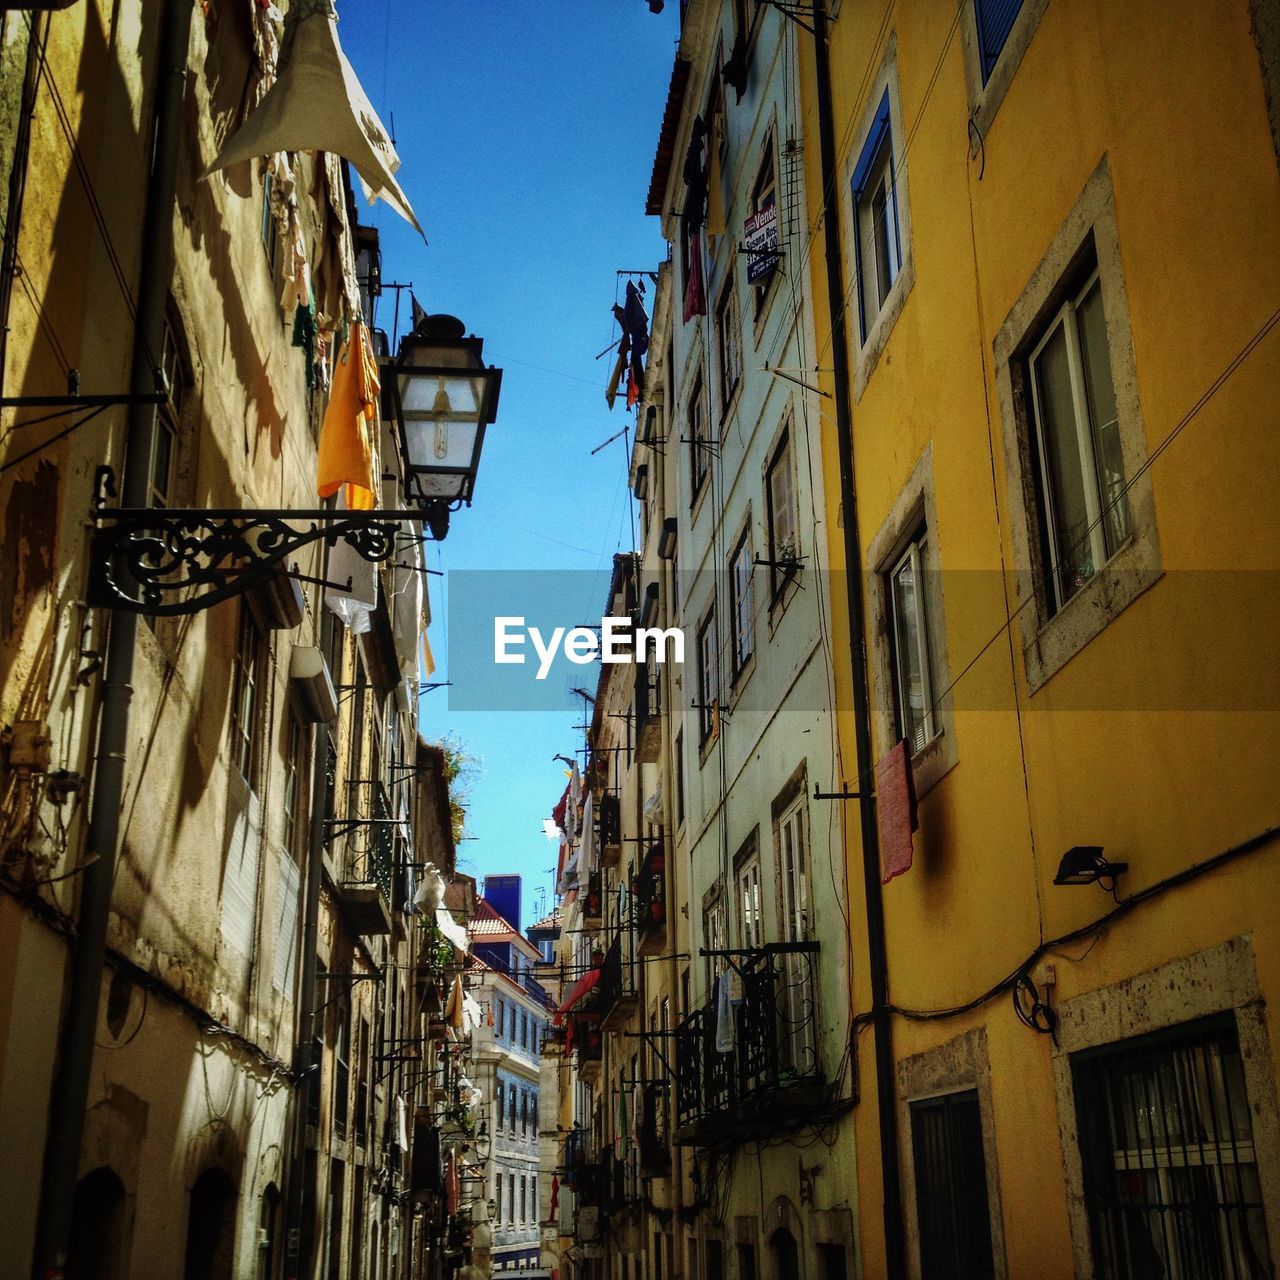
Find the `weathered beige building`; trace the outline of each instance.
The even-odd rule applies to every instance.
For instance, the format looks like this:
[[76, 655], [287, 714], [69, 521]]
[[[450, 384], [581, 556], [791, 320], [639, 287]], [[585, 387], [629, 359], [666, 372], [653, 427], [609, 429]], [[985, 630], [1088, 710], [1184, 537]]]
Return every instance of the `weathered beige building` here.
[[[66, 1263], [67, 1275], [117, 1277], [425, 1276], [442, 1274], [444, 1217], [426, 1152], [438, 1105], [426, 1010], [445, 973], [428, 964], [415, 922], [424, 874], [453, 875], [453, 841], [446, 760], [417, 736], [422, 597], [415, 586], [416, 525], [406, 525], [397, 564], [379, 569], [378, 605], [357, 622], [328, 608], [340, 545], [304, 544], [272, 581], [197, 613], [141, 618], [89, 604], [94, 502], [117, 500], [99, 470], [109, 466], [130, 505], [206, 509], [315, 509], [318, 444], [333, 358], [357, 321], [376, 327], [377, 236], [357, 227], [351, 177], [336, 155], [285, 153], [201, 177], [271, 83], [280, 33], [260, 4], [83, 3], [56, 12], [5, 11], [0, 85], [0, 187], [4, 187], [3, 397], [0, 413], [0, 1183], [5, 1203], [0, 1273], [14, 1277]], [[91, 953], [93, 895], [108, 907], [101, 986], [71, 996], [76, 959]], [[380, 506], [406, 506], [399, 450], [383, 424]], [[117, 848], [100, 823], [112, 773], [122, 771]], [[69, 1029], [86, 998], [100, 1009], [93, 1042]], [[67, 1106], [66, 1080], [79, 1071], [89, 1082], [83, 1107]], [[73, 1173], [68, 1196], [51, 1196], [60, 1162]], [[118, 744], [104, 725], [128, 726]]]

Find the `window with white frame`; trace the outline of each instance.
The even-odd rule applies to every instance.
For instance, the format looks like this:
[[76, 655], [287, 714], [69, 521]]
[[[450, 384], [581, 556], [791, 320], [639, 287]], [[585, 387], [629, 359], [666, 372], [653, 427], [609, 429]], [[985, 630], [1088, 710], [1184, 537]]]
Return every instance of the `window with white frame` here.
[[164, 385], [164, 398], [156, 415], [156, 426], [150, 484], [152, 506], [167, 507], [172, 502], [181, 419], [187, 394], [189, 381], [179, 346], [174, 320], [166, 317], [161, 360]]
[[304, 754], [307, 742], [307, 733], [296, 713], [290, 708], [285, 717], [285, 741], [283, 754], [282, 821], [282, 846], [292, 857], [300, 853], [301, 834], [304, 826], [305, 809], [303, 793], [303, 780], [305, 773], [305, 761]]
[[933, 708], [934, 694], [930, 659], [927, 593], [924, 575], [928, 552], [927, 534], [923, 526], [906, 544], [887, 574], [887, 589], [893, 656], [893, 682], [897, 732], [900, 739], [905, 739], [911, 754], [915, 754], [936, 736], [937, 723]]
[[687, 428], [689, 445], [691, 452], [692, 495], [695, 501], [701, 491], [710, 469], [710, 442], [707, 436], [704, 389], [701, 374], [696, 377], [687, 405]]
[[1130, 530], [1125, 471], [1098, 270], [1093, 266], [1079, 288], [1063, 302], [1029, 352], [1028, 363], [1042, 537], [1046, 555], [1051, 613], [1065, 605], [1127, 540]]
[[792, 452], [789, 434], [787, 429], [782, 435], [769, 462], [765, 479], [766, 508], [771, 594], [776, 598], [794, 577], [799, 555], [799, 545], [796, 516]]
[[898, 206], [898, 189], [889, 91], [886, 87], [851, 180], [854, 221], [856, 269], [861, 341], [865, 343], [901, 269], [903, 261], [902, 240]]
[[722, 416], [727, 412], [741, 377], [742, 367], [742, 335], [738, 297], [732, 270], [717, 306], [716, 313], [720, 408]]
[[241, 607], [237, 639], [231, 712], [231, 746], [233, 762], [241, 775], [250, 786], [254, 786], [256, 778], [264, 638], [248, 604]]
[[745, 949], [759, 948], [763, 942], [760, 883], [760, 863], [754, 837], [735, 866], [736, 904], [739, 939], [739, 946]]
[[697, 641], [700, 743], [709, 741], [718, 725], [717, 706], [719, 694], [716, 625], [714, 610], [706, 616], [698, 630]]
[[[727, 915], [723, 881], [718, 881], [703, 901], [703, 946], [708, 953], [723, 953], [728, 947]], [[724, 954], [708, 954], [706, 976], [708, 994], [710, 994], [715, 979], [727, 970]]]
[[753, 559], [749, 527], [743, 533], [730, 558], [729, 576], [733, 671], [734, 678], [745, 668], [753, 653], [752, 583]]
[[811, 914], [807, 835], [807, 807], [803, 791], [789, 803], [777, 821], [780, 891], [781, 940], [790, 942], [807, 940], [811, 935]]

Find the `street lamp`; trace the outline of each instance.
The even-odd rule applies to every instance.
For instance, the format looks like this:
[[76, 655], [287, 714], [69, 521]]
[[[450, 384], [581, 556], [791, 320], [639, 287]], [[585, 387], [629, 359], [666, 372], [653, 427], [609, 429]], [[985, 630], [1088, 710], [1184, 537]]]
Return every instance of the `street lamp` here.
[[483, 340], [465, 333], [465, 325], [452, 315], [423, 316], [413, 331], [402, 340], [391, 370], [391, 390], [409, 497], [421, 505], [433, 536], [440, 541], [446, 536], [450, 512], [471, 503], [486, 426], [495, 419], [503, 371], [483, 364]]
[[115, 479], [111, 468], [99, 467], [95, 486], [88, 591], [89, 604], [157, 616], [190, 615], [268, 582], [283, 571], [287, 558], [311, 543], [344, 541], [365, 560], [378, 563], [394, 560], [401, 550], [400, 526], [425, 523], [432, 539], [444, 540], [451, 512], [471, 503], [485, 430], [496, 414], [502, 371], [482, 363], [483, 343], [452, 316], [425, 316], [402, 342], [396, 360], [383, 363], [384, 410], [392, 422], [404, 464], [407, 509], [369, 510], [150, 509], [114, 507]]

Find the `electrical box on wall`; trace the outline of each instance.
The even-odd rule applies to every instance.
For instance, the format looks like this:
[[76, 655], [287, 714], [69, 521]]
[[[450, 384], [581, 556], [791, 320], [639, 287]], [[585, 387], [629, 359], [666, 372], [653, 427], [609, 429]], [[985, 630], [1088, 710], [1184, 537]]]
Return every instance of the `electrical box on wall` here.
[[8, 768], [15, 772], [45, 774], [50, 769], [52, 741], [47, 724], [32, 720], [20, 720], [4, 730], [0, 738], [0, 747], [4, 752]]

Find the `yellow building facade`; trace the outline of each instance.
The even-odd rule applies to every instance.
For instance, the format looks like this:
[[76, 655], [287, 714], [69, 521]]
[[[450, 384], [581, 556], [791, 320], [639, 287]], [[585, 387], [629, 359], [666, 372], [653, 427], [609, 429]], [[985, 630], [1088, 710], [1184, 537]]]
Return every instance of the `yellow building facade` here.
[[[847, 365], [854, 508], [841, 500], [840, 412], [830, 406], [824, 448], [843, 781], [849, 792], [877, 792], [881, 860], [902, 837], [906, 775], [884, 759], [905, 738], [919, 813], [908, 871], [864, 879], [857, 799], [844, 800], [861, 1101], [856, 1112], [860, 1274], [1034, 1276], [1269, 1275], [1280, 1252], [1280, 1137], [1274, 1004], [1280, 992], [1277, 775], [1280, 717], [1275, 658], [1280, 540], [1273, 493], [1280, 358], [1280, 219], [1274, 7], [1242, 0], [1174, 5], [844, 3], [828, 24], [833, 170], [818, 147], [821, 86], [813, 56], [803, 61], [810, 270], [823, 390], [840, 395], [839, 363]], [[872, 751], [859, 765], [846, 573], [860, 575]], [[883, 904], [889, 1008], [873, 1007], [866, 882]], [[893, 1125], [879, 1115], [872, 1023], [883, 1015], [892, 1030]], [[821, 195], [827, 185], [839, 225], [839, 296], [828, 288]], [[901, 1207], [901, 1264], [884, 1222], [896, 1191]]]

